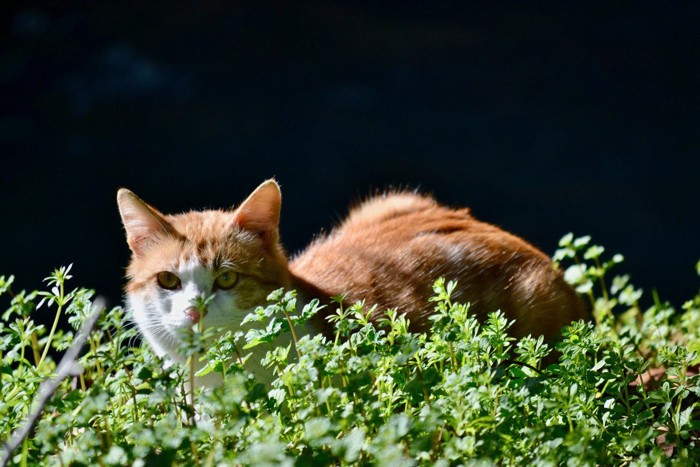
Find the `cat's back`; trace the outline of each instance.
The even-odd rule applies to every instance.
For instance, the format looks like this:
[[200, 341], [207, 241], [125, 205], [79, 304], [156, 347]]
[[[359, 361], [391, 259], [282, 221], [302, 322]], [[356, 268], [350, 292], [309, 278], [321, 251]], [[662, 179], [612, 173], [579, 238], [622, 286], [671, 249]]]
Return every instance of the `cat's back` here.
[[380, 225], [385, 222], [404, 216], [426, 215], [439, 207], [438, 203], [432, 198], [412, 192], [404, 192], [398, 191], [383, 194], [369, 198], [352, 209], [339, 228], [346, 230], [362, 229]]
[[[559, 329], [562, 323], [587, 316], [578, 298], [565, 283], [546, 255], [525, 241], [494, 226], [475, 219], [467, 208], [453, 209], [439, 204], [431, 197], [409, 192], [395, 192], [371, 198], [351, 210], [345, 220], [327, 235], [318, 238], [290, 263], [290, 269], [296, 276], [330, 294], [345, 294], [349, 302], [364, 300], [370, 305], [377, 304], [379, 309], [396, 308], [408, 314], [416, 329], [423, 330], [429, 326], [431, 284], [439, 277], [459, 281], [455, 299], [471, 302], [475, 309], [482, 312], [501, 310], [521, 322], [515, 329], [515, 335], [526, 335], [531, 328], [526, 321], [539, 320], [534, 326], [542, 328], [542, 321], [553, 320], [551, 329]], [[532, 316], [533, 312], [544, 316]]]
[[417, 266], [411, 261], [420, 259], [422, 263], [433, 263], [437, 267], [446, 254], [459, 261], [463, 253], [455, 250], [454, 245], [472, 246], [471, 255], [487, 253], [486, 249], [504, 247], [529, 250], [534, 255], [542, 254], [518, 238], [491, 225], [480, 221], [472, 217], [468, 208], [453, 209], [440, 204], [431, 197], [411, 192], [392, 192], [370, 198], [352, 209], [344, 221], [327, 235], [319, 237], [301, 254], [293, 262], [298, 266], [314, 267], [312, 264], [330, 266], [332, 261], [343, 259], [352, 261], [352, 257], [378, 263], [385, 267], [392, 267], [385, 262], [396, 254], [406, 261], [406, 267]]

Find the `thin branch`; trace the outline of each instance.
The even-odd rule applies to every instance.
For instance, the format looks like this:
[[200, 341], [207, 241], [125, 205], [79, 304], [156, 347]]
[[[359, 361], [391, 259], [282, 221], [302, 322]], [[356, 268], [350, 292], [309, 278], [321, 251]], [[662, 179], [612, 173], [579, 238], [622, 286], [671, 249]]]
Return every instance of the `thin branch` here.
[[35, 408], [29, 415], [24, 424], [15, 430], [5, 443], [0, 454], [0, 466], [5, 467], [11, 459], [13, 453], [33, 430], [39, 420], [47, 402], [65, 378], [79, 376], [83, 369], [77, 362], [81, 351], [88, 337], [105, 307], [105, 300], [99, 296], [93, 303], [91, 309], [91, 315], [83, 322], [79, 333], [70, 347], [65, 353], [58, 366], [55, 376], [41, 383], [35, 399]]

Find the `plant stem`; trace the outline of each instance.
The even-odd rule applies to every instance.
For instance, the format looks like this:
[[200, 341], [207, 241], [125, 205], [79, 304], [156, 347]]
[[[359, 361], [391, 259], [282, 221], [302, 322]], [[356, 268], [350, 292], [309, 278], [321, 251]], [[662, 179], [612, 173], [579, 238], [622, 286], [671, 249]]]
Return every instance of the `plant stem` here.
[[430, 405], [430, 397], [424, 381], [423, 374], [421, 368], [420, 363], [416, 358], [416, 366], [418, 377], [419, 377], [425, 400], [425, 402], [429, 407]]
[[295, 350], [297, 354], [298, 357], [301, 358], [301, 354], [298, 348], [298, 341], [291, 318], [285, 308], [284, 313], [290, 328], [290, 330], [294, 344]]
[[612, 317], [612, 311], [609, 305], [609, 297], [607, 289], [604, 278], [604, 271], [602, 267], [598, 258], [595, 258], [595, 263], [597, 268], [600, 272], [598, 279], [601, 288], [601, 292], [605, 303], [606, 320]]
[[46, 343], [41, 357], [37, 365], [37, 369], [40, 368], [47, 355], [60, 318], [60, 317], [64, 303], [63, 304], [64, 296], [64, 288], [63, 283], [61, 280], [59, 283], [59, 295], [56, 300], [58, 309], [57, 310], [53, 324], [51, 329]]
[[28, 447], [28, 437], [23, 440], [22, 452], [21, 465], [23, 467], [27, 467]]
[[189, 394], [188, 399], [190, 410], [190, 421], [192, 426], [196, 425], [195, 424], [195, 408], [194, 403], [195, 381], [195, 368], [194, 355], [190, 355], [188, 359], [189, 367]]
[[32, 349], [34, 357], [34, 360], [37, 367], [37, 369], [40, 362], [39, 345], [38, 340], [35, 333], [32, 333], [30, 337]]

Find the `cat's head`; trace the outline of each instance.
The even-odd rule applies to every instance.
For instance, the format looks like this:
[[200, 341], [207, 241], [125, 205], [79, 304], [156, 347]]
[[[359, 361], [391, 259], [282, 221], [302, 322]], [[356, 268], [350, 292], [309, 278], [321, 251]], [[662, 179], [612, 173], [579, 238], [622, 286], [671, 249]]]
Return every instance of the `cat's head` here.
[[[274, 180], [268, 180], [260, 185], [237, 209], [196, 211], [174, 215], [164, 215], [128, 190], [120, 189], [116, 198], [132, 256], [127, 272], [128, 282], [126, 286], [127, 303], [140, 330], [157, 353], [177, 359], [181, 333], [179, 329], [190, 328], [201, 320], [204, 326], [222, 327], [236, 331], [245, 315], [260, 305], [264, 305], [268, 294], [275, 289], [288, 286], [289, 278], [287, 259], [279, 242], [278, 227], [281, 202], [280, 188]], [[203, 316], [195, 306], [196, 297], [212, 297]]]

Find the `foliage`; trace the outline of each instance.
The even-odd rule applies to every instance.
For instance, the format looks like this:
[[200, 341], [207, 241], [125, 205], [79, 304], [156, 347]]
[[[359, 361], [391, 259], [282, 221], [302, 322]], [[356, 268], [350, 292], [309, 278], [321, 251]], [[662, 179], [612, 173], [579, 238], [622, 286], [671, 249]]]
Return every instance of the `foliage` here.
[[[192, 389], [189, 376], [195, 365], [165, 366], [146, 346], [134, 346], [136, 334], [120, 307], [104, 312], [80, 360], [84, 373], [73, 381], [64, 381], [45, 407], [35, 431], [9, 459], [11, 465], [456, 465], [465, 463], [515, 465], [697, 465], [700, 461], [700, 378], [697, 373], [700, 344], [700, 293], [678, 310], [656, 297], [650, 309], [640, 312], [641, 291], [632, 286], [627, 275], [607, 280], [610, 269], [623, 261], [619, 254], [604, 262], [602, 247], [590, 245], [590, 238], [566, 235], [554, 259], [569, 263], [564, 275], [592, 304], [596, 324], [577, 322], [564, 329], [557, 362], [544, 369], [541, 360], [553, 351], [542, 339], [526, 338], [516, 342], [506, 335], [510, 324], [499, 311], [480, 324], [469, 312], [469, 305], [452, 302], [451, 295], [457, 284], [439, 279], [434, 285], [432, 334], [411, 334], [406, 318], [389, 309], [376, 327], [369, 319], [374, 310], [359, 304], [348, 307], [336, 305], [331, 318], [336, 330], [332, 339], [295, 333], [289, 347], [274, 347], [271, 343], [279, 333], [296, 330], [322, 307], [314, 301], [297, 312], [295, 293], [278, 291], [270, 295], [270, 305], [251, 314], [246, 320], [261, 324], [246, 334], [197, 329], [189, 333], [182, 351], [206, 363], [199, 374], [220, 373], [223, 383], [215, 389]], [[65, 292], [70, 268], [61, 268], [49, 277], [50, 292], [11, 293], [13, 277], [0, 277], [0, 293], [10, 301], [0, 323], [0, 432], [7, 436], [29, 415], [39, 384], [57, 371], [52, 355], [69, 347], [74, 332], [60, 330], [55, 324], [63, 313], [76, 331], [90, 312], [93, 292], [81, 289]], [[262, 362], [275, 377], [269, 386], [258, 382], [246, 369], [250, 349], [259, 346], [270, 348]], [[33, 321], [37, 313], [44, 313], [52, 306], [56, 318], [50, 331]]]

